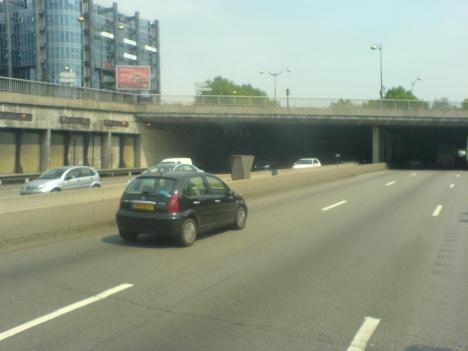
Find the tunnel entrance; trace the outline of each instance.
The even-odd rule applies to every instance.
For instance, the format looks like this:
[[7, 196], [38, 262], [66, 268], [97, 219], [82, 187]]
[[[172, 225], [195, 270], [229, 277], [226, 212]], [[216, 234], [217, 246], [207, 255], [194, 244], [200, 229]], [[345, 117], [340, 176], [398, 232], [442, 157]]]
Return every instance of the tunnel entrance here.
[[254, 155], [256, 163], [267, 163], [279, 168], [289, 168], [300, 158], [317, 158], [324, 164], [336, 164], [336, 154], [340, 154], [340, 162], [351, 162], [368, 163], [372, 162], [372, 128], [368, 126], [348, 125], [291, 124], [269, 123], [227, 123], [219, 124], [215, 123], [205, 124], [160, 124], [149, 127], [156, 130], [153, 137], [155, 141], [154, 148], [158, 147], [157, 139], [163, 144], [159, 146], [157, 163], [160, 159], [168, 157], [191, 157], [196, 165], [205, 170], [211, 172], [221, 173], [230, 171], [229, 155], [244, 154]]
[[468, 128], [429, 127], [409, 128], [403, 128], [386, 128], [387, 133], [386, 160], [392, 168], [407, 169], [466, 169], [466, 155]]

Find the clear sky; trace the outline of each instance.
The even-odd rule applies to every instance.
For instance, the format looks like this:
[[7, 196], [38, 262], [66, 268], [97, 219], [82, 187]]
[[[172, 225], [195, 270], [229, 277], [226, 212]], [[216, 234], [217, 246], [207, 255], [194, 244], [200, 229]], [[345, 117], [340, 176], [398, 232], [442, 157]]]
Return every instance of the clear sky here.
[[[420, 75], [423, 80], [415, 85], [414, 94], [420, 98], [428, 100], [445, 97], [453, 101], [460, 101], [468, 97], [468, 0], [327, 0], [323, 1], [305, 0], [278, 1], [274, 0], [119, 0], [119, 11], [130, 14], [139, 10], [142, 18], [160, 20], [162, 93], [174, 95], [194, 94], [194, 84], [220, 75], [239, 83], [249, 83], [273, 95], [273, 77], [258, 74], [261, 69], [279, 71], [289, 66], [294, 70], [278, 77], [278, 96], [284, 95], [285, 88], [290, 88], [293, 97], [377, 98], [380, 87], [378, 51], [369, 50], [372, 42], [382, 42], [384, 86], [388, 88], [399, 85], [409, 89], [413, 80]], [[94, 0], [108, 6], [112, 0]]]

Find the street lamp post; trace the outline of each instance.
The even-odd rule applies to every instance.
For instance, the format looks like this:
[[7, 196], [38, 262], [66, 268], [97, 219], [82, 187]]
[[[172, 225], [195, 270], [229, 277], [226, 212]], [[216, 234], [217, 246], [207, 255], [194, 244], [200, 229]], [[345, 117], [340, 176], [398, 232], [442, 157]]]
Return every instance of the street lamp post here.
[[422, 79], [419, 75], [411, 84], [411, 92], [413, 92], [414, 86], [417, 82], [422, 80]]
[[380, 43], [378, 44], [373, 44], [370, 48], [373, 50], [379, 50], [380, 56], [380, 90], [379, 95], [380, 93], [380, 98], [383, 99], [384, 95], [383, 77], [382, 56], [382, 44]]
[[260, 70], [259, 74], [264, 74], [266, 73], [274, 77], [274, 98], [276, 102], [277, 96], [277, 77], [280, 75], [285, 72], [291, 72], [293, 68], [289, 67], [288, 68], [281, 70], [283, 71], [275, 72], [271, 72], [267, 70]]

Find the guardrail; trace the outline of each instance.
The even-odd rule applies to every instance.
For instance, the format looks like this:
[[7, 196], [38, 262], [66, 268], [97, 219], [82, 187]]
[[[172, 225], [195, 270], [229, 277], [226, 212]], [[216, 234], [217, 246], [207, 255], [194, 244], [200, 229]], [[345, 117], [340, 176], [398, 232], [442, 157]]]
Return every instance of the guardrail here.
[[[0, 185], [20, 183], [25, 183], [38, 178], [42, 173], [26, 173], [23, 174], [0, 175]], [[98, 170], [99, 175], [102, 177], [125, 176], [129, 176], [142, 173], [147, 168], [121, 168], [119, 169], [112, 169]]]
[[162, 95], [145, 93], [139, 94], [62, 85], [2, 77], [0, 77], [0, 91], [4, 91], [41, 96], [88, 100], [133, 104], [177, 105], [182, 106], [228, 106], [270, 108], [303, 108], [307, 109], [320, 108], [347, 110], [351, 111], [355, 109], [390, 110], [430, 110], [439, 111], [468, 110], [468, 102], [452, 102], [444, 100], [429, 101], [409, 100], [372, 100], [368, 99], [298, 98], [281, 97], [275, 98], [264, 96], [232, 96], [210, 95]]

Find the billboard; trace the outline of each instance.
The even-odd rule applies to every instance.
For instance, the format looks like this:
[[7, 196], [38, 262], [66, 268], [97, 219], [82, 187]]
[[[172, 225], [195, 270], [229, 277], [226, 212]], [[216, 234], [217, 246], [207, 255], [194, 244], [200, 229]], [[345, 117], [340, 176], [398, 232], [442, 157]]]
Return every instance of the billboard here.
[[149, 66], [127, 66], [118, 65], [116, 68], [116, 90], [151, 90], [151, 71]]

